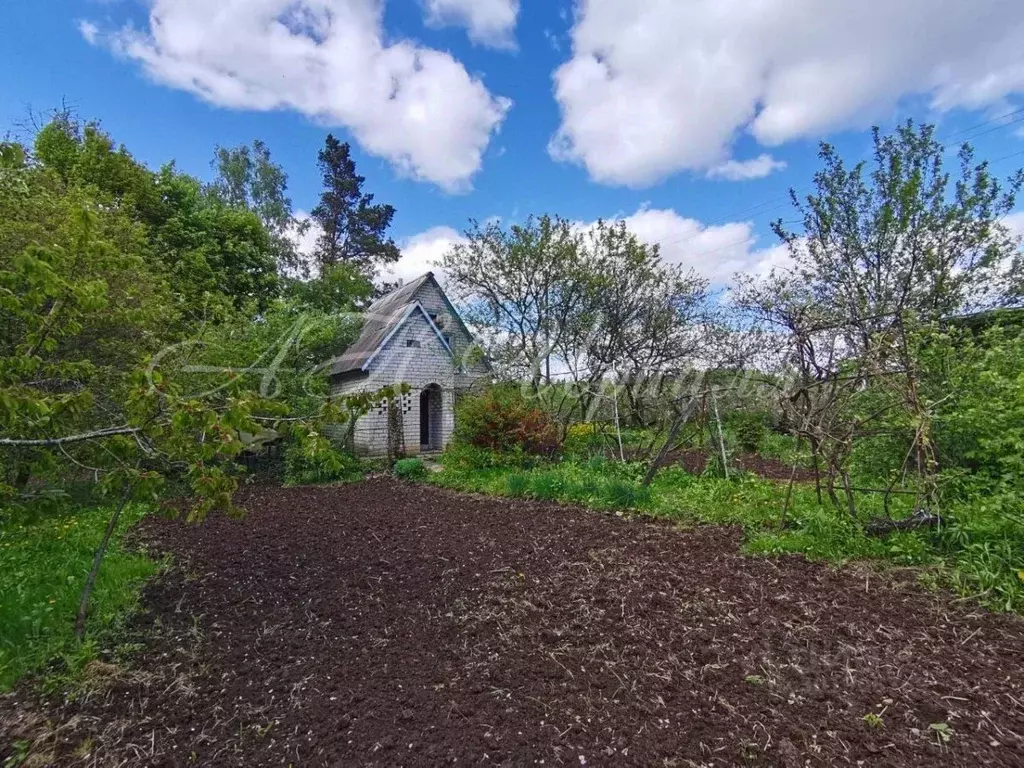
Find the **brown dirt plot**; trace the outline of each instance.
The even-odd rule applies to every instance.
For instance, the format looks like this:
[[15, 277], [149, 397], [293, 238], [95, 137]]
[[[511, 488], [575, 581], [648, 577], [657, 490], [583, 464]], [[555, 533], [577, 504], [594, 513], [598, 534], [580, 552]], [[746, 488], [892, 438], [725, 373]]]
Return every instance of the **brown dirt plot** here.
[[243, 523], [218, 517], [196, 527], [156, 519], [145, 523], [144, 538], [177, 555], [178, 568], [148, 588], [137, 628], [146, 645], [127, 672], [104, 671], [81, 699], [68, 703], [38, 701], [25, 691], [0, 703], [0, 724], [9, 738], [35, 737], [42, 761], [63, 765], [215, 766], [300, 765], [836, 765], [1024, 765], [1024, 621], [990, 614], [866, 569], [833, 570], [795, 557], [774, 560], [742, 557], [739, 531], [708, 527], [680, 530], [666, 524], [619, 518], [543, 503], [476, 497], [380, 479], [345, 487], [275, 489], [258, 486], [242, 493], [250, 514]]

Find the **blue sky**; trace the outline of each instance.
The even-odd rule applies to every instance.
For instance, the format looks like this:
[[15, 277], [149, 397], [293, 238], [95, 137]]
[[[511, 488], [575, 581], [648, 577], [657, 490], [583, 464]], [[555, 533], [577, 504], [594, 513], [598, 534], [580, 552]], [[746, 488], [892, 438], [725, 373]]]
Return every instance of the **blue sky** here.
[[[406, 249], [401, 276], [425, 270], [471, 218], [516, 221], [531, 213], [557, 213], [580, 222], [622, 216], [646, 240], [662, 243], [666, 257], [723, 281], [736, 269], [763, 270], [779, 259], [767, 222], [792, 215], [782, 196], [790, 186], [805, 190], [816, 168], [816, 142], [826, 138], [856, 160], [868, 150], [867, 128], [911, 117], [938, 122], [940, 135], [974, 139], [982, 155], [997, 160], [1024, 150], [1024, 85], [1024, 4], [1014, 0], [837, 0], [826, 8], [811, 0], [680, 0], [670, 3], [647, 0], [319, 0], [16, 0], [6, 4], [0, 39], [0, 117], [8, 129], [23, 119], [29, 106], [42, 111], [66, 101], [153, 167], [173, 159], [186, 172], [208, 178], [213, 148], [263, 139], [289, 174], [291, 195], [300, 211], [313, 207], [319, 190], [314, 158], [328, 130], [351, 142], [368, 189], [397, 208], [393, 234]], [[1024, 164], [1024, 154], [994, 164], [1003, 175]]]

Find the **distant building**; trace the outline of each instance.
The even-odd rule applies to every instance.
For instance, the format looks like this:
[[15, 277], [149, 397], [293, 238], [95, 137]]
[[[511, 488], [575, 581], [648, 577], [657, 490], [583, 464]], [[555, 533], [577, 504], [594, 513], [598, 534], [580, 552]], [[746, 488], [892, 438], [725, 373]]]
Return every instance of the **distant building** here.
[[[342, 355], [331, 369], [331, 390], [334, 395], [376, 391], [387, 385], [409, 384], [412, 391], [390, 403], [379, 403], [357, 420], [353, 433], [343, 426], [337, 428], [336, 435], [350, 434], [353, 450], [364, 455], [387, 455], [389, 443], [389, 425], [400, 425], [400, 433], [391, 437], [399, 443], [398, 450], [408, 455], [441, 450], [449, 443], [454, 429], [454, 406], [457, 395], [491, 372], [481, 349], [432, 274], [428, 273], [376, 301], [368, 310], [360, 336]], [[389, 419], [388, 409], [393, 406], [402, 409], [399, 417]]]

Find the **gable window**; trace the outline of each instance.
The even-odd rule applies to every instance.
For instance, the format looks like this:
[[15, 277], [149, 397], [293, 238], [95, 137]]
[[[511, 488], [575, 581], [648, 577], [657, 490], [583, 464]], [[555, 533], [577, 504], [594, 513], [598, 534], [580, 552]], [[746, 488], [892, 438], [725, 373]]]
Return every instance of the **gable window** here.
[[413, 348], [417, 348], [421, 347], [421, 342], [417, 339], [406, 339], [406, 347]]

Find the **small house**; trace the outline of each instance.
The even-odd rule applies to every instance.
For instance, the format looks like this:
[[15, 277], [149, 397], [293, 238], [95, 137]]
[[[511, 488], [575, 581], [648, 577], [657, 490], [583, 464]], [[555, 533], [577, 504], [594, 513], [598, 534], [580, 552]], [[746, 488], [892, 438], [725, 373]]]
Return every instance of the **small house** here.
[[[395, 452], [410, 455], [443, 450], [450, 441], [454, 428], [454, 407], [457, 396], [491, 371], [480, 348], [432, 273], [427, 273], [379, 299], [367, 310], [360, 336], [335, 362], [331, 370], [331, 393], [337, 395], [377, 391], [385, 386], [407, 383], [412, 391], [391, 401], [379, 402], [357, 420], [353, 429], [343, 429], [356, 453], [372, 456], [389, 454], [389, 445], [394, 445]], [[391, 408], [400, 409], [400, 413], [388, 415]]]

